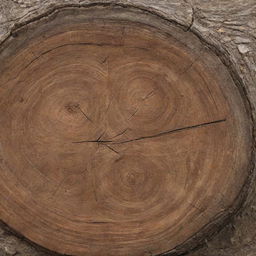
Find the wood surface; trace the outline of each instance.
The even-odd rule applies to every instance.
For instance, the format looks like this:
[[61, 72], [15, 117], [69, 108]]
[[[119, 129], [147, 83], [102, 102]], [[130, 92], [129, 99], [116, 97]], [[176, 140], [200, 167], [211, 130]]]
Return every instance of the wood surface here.
[[121, 9], [97, 8], [89, 11], [65, 10], [46, 22], [42, 21], [18, 32], [12, 40], [7, 40], [1, 52], [0, 93], [0, 109], [1, 169], [0, 190], [1, 218], [9, 225], [29, 239], [47, 248], [64, 254], [79, 255], [155, 255], [169, 251], [187, 241], [232, 206], [240, 192], [248, 175], [251, 146], [250, 124], [244, 101], [230, 75], [220, 60], [191, 33], [171, 24], [167, 24], [160, 19], [151, 17], [145, 20], [142, 14]]

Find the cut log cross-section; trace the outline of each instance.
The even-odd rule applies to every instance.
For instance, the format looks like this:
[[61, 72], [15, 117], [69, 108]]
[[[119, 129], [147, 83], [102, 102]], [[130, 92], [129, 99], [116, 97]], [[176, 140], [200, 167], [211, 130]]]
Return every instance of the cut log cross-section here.
[[227, 211], [232, 208], [248, 175], [248, 166], [250, 158], [250, 124], [243, 98], [225, 67], [218, 58], [194, 35], [151, 15], [140, 14], [124, 9], [93, 8], [89, 11], [61, 11], [49, 20], [40, 20], [20, 29], [14, 38], [7, 39], [1, 50], [0, 85], [0, 218], [11, 227], [34, 242], [56, 252], [73, 255], [155, 255], [167, 252], [183, 244]]

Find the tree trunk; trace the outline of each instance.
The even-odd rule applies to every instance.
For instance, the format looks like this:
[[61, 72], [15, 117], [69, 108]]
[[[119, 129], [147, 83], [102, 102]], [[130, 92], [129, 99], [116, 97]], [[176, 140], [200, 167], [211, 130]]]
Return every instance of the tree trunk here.
[[171, 1], [66, 1], [61, 4], [57, 1], [24, 0], [1, 1], [0, 22], [0, 82], [1, 142], [0, 146], [1, 172], [0, 198], [2, 226], [0, 255], [51, 255], [57, 253], [72, 255], [195, 255], [255, 255], [256, 249], [255, 234], [254, 165], [255, 158], [254, 145], [256, 52], [256, 4], [252, 1]]

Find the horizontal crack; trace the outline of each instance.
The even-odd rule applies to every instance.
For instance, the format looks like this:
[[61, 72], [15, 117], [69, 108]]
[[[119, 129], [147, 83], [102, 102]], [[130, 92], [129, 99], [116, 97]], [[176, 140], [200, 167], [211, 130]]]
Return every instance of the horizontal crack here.
[[178, 128], [172, 130], [166, 131], [153, 135], [148, 136], [144, 136], [137, 138], [123, 141], [117, 142], [110, 140], [100, 140], [100, 139], [102, 136], [96, 140], [86, 140], [74, 142], [72, 143], [104, 143], [119, 144], [123, 144], [135, 141], [139, 141], [141, 140], [159, 137], [178, 132], [182, 131], [187, 130], [204, 127], [210, 125], [219, 123], [224, 122], [226, 121], [226, 117], [225, 119], [215, 120], [216, 121], [207, 122], [195, 125]]
[[72, 143], [87, 143], [85, 142], [92, 143], [111, 143], [114, 141], [108, 140], [85, 140], [81, 141], [77, 141]]
[[84, 223], [93, 224], [109, 224], [114, 222], [100, 221], [89, 221]]
[[129, 140], [118, 142], [113, 142], [113, 144], [121, 144], [128, 143], [133, 141], [137, 141], [147, 139], [154, 138], [170, 134], [178, 132], [195, 128], [198, 128], [214, 124], [224, 122], [227, 120], [225, 119], [220, 119], [222, 120], [210, 121], [212, 122], [203, 123], [191, 126], [184, 127], [171, 130], [159, 133], [154, 135], [146, 136], [141, 137]]

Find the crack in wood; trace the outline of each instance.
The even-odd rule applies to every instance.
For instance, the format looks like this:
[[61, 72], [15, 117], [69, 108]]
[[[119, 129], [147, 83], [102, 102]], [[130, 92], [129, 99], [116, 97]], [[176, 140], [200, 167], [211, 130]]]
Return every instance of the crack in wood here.
[[117, 154], [118, 154], [120, 153], [108, 145], [106, 144], [101, 144], [105, 146], [112, 151]]
[[111, 140], [115, 138], [125, 134], [129, 129], [130, 131], [130, 128], [126, 128], [126, 129], [114, 136], [115, 137], [110, 138]]
[[[192, 16], [192, 21], [190, 27], [189, 25], [188, 31], [192, 28], [194, 19], [194, 12]], [[104, 144], [106, 142], [103, 140], [99, 139], [96, 141], [93, 142], [98, 142], [98, 144], [100, 144], [100, 143]], [[172, 250], [171, 252], [174, 252], [175, 250], [175, 255], [178, 255], [176, 253], [176, 249]], [[181, 248], [177, 248], [177, 251], [179, 251], [180, 249]], [[142, 138], [144, 139], [143, 136]], [[174, 255], [173, 253], [171, 254]], [[125, 143], [127, 143], [126, 141]], [[186, 2], [187, 2], [187, 1], [186, 0]], [[206, 38], [206, 37], [205, 36], [205, 38]], [[208, 43], [207, 42], [207, 44], [208, 44]], [[229, 67], [228, 66], [228, 68], [229, 68]], [[250, 111], [250, 113], [251, 113], [251, 112]], [[253, 118], [252, 119], [253, 121]], [[190, 129], [191, 129], [191, 128], [190, 127]], [[161, 136], [161, 135], [160, 134], [160, 136]], [[113, 138], [112, 137], [112, 139], [113, 139]], [[138, 137], [138, 139], [139, 139], [139, 138]], [[111, 139], [110, 138], [110, 140], [111, 140]], [[132, 139], [132, 141], [133, 141], [133, 140]], [[233, 208], [232, 207], [232, 209], [233, 209]], [[178, 253], [179, 252], [177, 252], [177, 253]], [[169, 256], [169, 253], [168, 254]], [[98, 145], [98, 146], [99, 146], [99, 145]]]
[[90, 118], [89, 117], [81, 108], [78, 104], [78, 108], [83, 115], [84, 115], [86, 119], [92, 123], [93, 123], [92, 119]]
[[202, 123], [190, 126], [182, 127], [183, 128], [178, 128], [166, 131], [156, 134], [148, 136], [144, 136], [133, 139], [118, 142], [111, 140], [101, 140], [99, 139], [103, 136], [102, 135], [96, 140], [90, 140], [76, 141], [71, 143], [104, 143], [119, 144], [123, 144], [135, 141], [139, 141], [141, 140], [159, 137], [171, 134], [182, 131], [187, 130], [204, 127], [207, 126], [224, 122], [228, 119], [225, 118], [225, 119], [216, 120], [214, 121]]
[[113, 142], [113, 144], [122, 144], [131, 142], [136, 141], [147, 139], [154, 138], [170, 134], [182, 131], [191, 129], [198, 128], [210, 125], [219, 123], [224, 122], [227, 120], [225, 119], [220, 119], [222, 120], [210, 121], [212, 122], [203, 123], [191, 126], [184, 127], [171, 130], [163, 132], [153, 135], [149, 136], [145, 136], [129, 140], [118, 142]]

